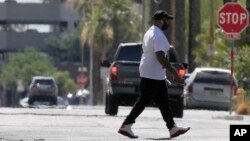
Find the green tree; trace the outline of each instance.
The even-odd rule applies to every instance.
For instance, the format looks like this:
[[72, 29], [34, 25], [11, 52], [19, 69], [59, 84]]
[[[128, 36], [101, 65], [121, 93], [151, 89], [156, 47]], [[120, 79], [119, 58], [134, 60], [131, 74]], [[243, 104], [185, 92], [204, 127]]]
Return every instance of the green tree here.
[[[84, 43], [91, 44], [91, 37], [93, 36], [95, 41], [93, 47], [104, 48], [103, 46], [105, 46], [112, 50], [111, 52], [115, 51], [115, 50], [121, 42], [133, 42], [141, 40], [142, 33], [140, 32], [141, 26], [141, 22], [142, 18], [137, 11], [134, 6], [132, 0], [125, 1], [123, 0], [115, 0], [117, 1], [109, 0], [102, 1], [98, 0], [83, 0], [79, 1], [75, 1], [73, 6], [78, 12], [82, 17], [82, 23], [80, 24], [82, 31], [81, 38]], [[91, 6], [92, 4], [93, 2], [93, 6]], [[105, 42], [105, 44], [102, 43]]]
[[250, 58], [249, 60], [250, 52], [250, 47], [249, 45], [246, 45], [242, 46], [242, 47], [238, 49], [235, 61], [235, 70], [236, 76], [239, 81], [239, 85], [241, 85], [242, 87], [243, 82], [243, 78], [248, 78], [246, 79], [250, 80], [250, 74], [248, 69], [250, 65]]
[[80, 55], [79, 51], [81, 46], [80, 41], [80, 33], [78, 28], [76, 29], [71, 31], [67, 31], [64, 35], [59, 37], [55, 36], [53, 36], [49, 37], [46, 41], [47, 44], [50, 49], [49, 55], [52, 56], [55, 60], [64, 61], [80, 61]]
[[[103, 59], [109, 58], [109, 59], [113, 58], [113, 54], [119, 43], [124, 42], [133, 42], [141, 40], [141, 35], [139, 26], [141, 22], [141, 18], [134, 8], [132, 4], [132, 0], [127, 1], [121, 0], [115, 0], [117, 1], [109, 0], [102, 1], [98, 0], [83, 0], [81, 1], [75, 1], [74, 7], [82, 16], [82, 23], [80, 24], [82, 28], [81, 34], [82, 44], [88, 46], [93, 49], [93, 94], [93, 103], [96, 104], [101, 103], [102, 95], [101, 91], [100, 70], [100, 61]], [[106, 56], [107, 51], [109, 51], [110, 56]]]
[[[223, 38], [223, 34], [221, 30], [219, 29], [218, 28], [215, 32], [214, 37], [214, 48], [211, 48], [210, 43], [210, 39], [208, 31], [202, 34], [199, 34], [196, 38], [196, 39], [199, 43], [199, 46], [194, 50], [193, 51], [194, 55], [196, 56], [195, 61], [198, 66], [217, 67], [228, 68], [230, 63], [229, 52], [230, 47], [228, 47], [224, 39]], [[202, 26], [207, 27], [209, 23], [208, 21], [203, 23], [206, 24]]]
[[32, 77], [37, 75], [42, 76], [54, 76], [57, 81], [59, 85], [59, 89], [62, 91], [71, 91], [76, 90], [76, 85], [72, 79], [70, 78], [68, 73], [66, 72], [61, 72], [59, 71], [54, 67], [52, 62], [49, 56], [46, 54], [38, 51], [34, 48], [27, 48], [22, 52], [17, 53], [10, 57], [10, 58], [9, 62], [5, 64], [2, 70], [2, 72], [0, 76], [4, 87], [10, 89], [14, 91], [16, 90], [16, 86], [17, 80], [22, 80], [22, 83], [23, 82], [26, 89]]

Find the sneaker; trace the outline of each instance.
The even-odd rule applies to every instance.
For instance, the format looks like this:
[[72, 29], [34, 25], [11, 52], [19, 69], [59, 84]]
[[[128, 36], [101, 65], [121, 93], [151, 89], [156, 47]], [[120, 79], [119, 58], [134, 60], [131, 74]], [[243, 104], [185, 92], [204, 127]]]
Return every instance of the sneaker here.
[[170, 128], [170, 137], [172, 138], [177, 137], [187, 132], [190, 128], [191, 127], [179, 127], [175, 125], [171, 130]]
[[130, 138], [138, 138], [138, 136], [134, 135], [134, 134], [131, 128], [132, 124], [127, 124], [129, 125], [122, 125], [118, 131], [118, 133], [119, 133]]

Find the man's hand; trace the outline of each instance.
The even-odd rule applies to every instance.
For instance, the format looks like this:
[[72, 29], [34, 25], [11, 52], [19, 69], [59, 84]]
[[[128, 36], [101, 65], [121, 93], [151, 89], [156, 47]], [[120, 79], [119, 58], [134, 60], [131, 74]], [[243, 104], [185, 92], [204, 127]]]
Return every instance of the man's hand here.
[[180, 75], [175, 75], [174, 78], [174, 82], [178, 84], [184, 84], [184, 79], [179, 76]]

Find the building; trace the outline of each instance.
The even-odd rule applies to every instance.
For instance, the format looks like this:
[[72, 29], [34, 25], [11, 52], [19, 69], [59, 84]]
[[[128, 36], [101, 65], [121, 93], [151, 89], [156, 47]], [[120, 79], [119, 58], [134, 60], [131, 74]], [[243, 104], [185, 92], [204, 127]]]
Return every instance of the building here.
[[[6, 0], [0, 4], [0, 50], [1, 58], [3, 61], [6, 55], [11, 52], [16, 52], [22, 50], [26, 47], [36, 47], [40, 50], [45, 52], [49, 50], [46, 44], [46, 39], [52, 36], [58, 36], [63, 35], [64, 31], [69, 30], [75, 28], [79, 20], [79, 16], [75, 13], [68, 7], [66, 5], [63, 1], [59, 0], [44, 0], [39, 3], [19, 3], [14, 0]], [[35, 27], [39, 27], [40, 31]]]

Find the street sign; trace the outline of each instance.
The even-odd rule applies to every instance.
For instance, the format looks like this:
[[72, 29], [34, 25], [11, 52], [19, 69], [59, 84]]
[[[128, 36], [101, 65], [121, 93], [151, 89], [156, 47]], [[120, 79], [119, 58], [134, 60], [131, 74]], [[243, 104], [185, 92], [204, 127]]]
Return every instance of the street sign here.
[[224, 33], [224, 39], [231, 40], [240, 40], [241, 37], [239, 33]]
[[88, 85], [88, 81], [89, 81], [88, 77], [84, 74], [79, 74], [77, 77], [77, 84], [83, 86], [84, 86]]
[[239, 4], [237, 3], [226, 3], [225, 5], [221, 7], [222, 8], [218, 11], [217, 20], [218, 26], [223, 29], [226, 33], [238, 33], [238, 34], [242, 32], [249, 24], [249, 15], [248, 11]]
[[230, 93], [231, 100], [230, 103], [231, 106], [230, 111], [230, 115], [232, 112], [232, 103], [233, 89], [232, 84], [233, 84], [234, 64], [234, 51], [233, 53], [234, 47], [234, 40], [238, 39], [240, 38], [240, 34], [249, 24], [249, 15], [248, 11], [239, 4], [237, 3], [227, 3], [223, 6], [222, 6], [218, 12], [217, 17], [217, 23], [220, 28], [224, 30], [225, 33], [224, 36], [227, 39], [232, 40], [231, 53], [230, 57], [231, 63], [231, 74]]

